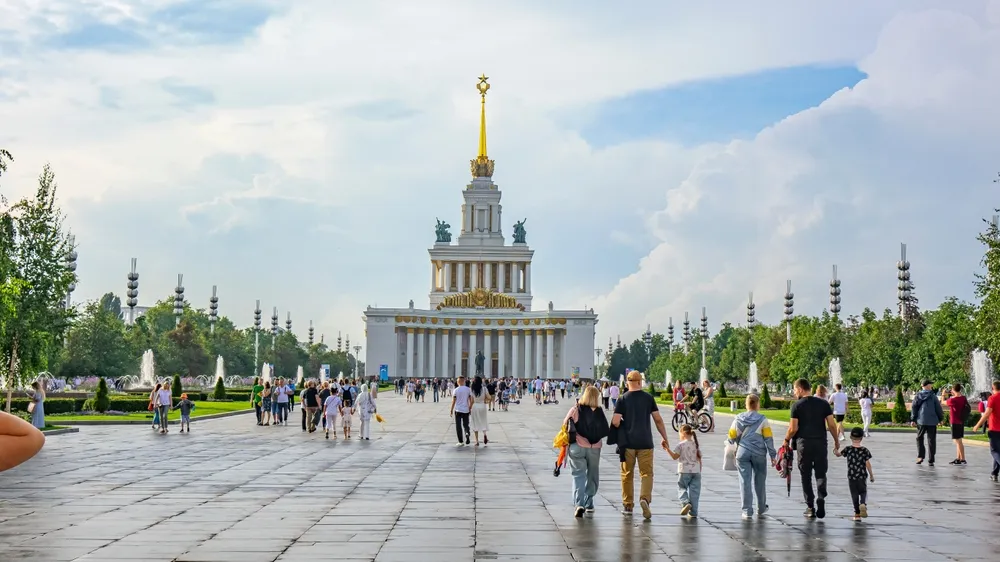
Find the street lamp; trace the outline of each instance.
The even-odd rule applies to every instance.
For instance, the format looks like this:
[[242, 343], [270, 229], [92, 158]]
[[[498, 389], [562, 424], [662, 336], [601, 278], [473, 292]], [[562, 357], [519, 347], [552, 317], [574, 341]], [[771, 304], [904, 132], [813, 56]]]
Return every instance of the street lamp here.
[[708, 336], [708, 321], [706, 311], [706, 307], [703, 307], [701, 319], [700, 332], [702, 347], [702, 363], [701, 367], [703, 374], [707, 371], [706, 366], [706, 347]]
[[308, 336], [308, 342], [309, 346], [312, 346], [314, 341], [314, 332], [313, 321], [311, 320], [309, 321]]
[[356, 344], [353, 348], [355, 352], [355, 377], [360, 380], [363, 378], [359, 371], [359, 357], [361, 346]]
[[786, 328], [786, 342], [791, 343], [791, 326], [794, 309], [794, 294], [791, 289], [791, 280], [786, 280], [786, 292], [784, 296], [785, 301], [784, 304], [785, 305], [784, 312]]
[[689, 318], [689, 313], [685, 311], [685, 318], [683, 324], [683, 333], [682, 338], [684, 342], [684, 350], [685, 356], [689, 351], [689, 347], [691, 339], [690, 325]]
[[179, 326], [180, 320], [184, 310], [184, 297], [183, 274], [178, 274], [177, 286], [175, 288], [174, 307], [173, 312], [175, 316], [175, 327]]
[[755, 315], [755, 305], [753, 301], [753, 294], [752, 290], [749, 294], [748, 303], [746, 307], [747, 311], [748, 340], [749, 362], [753, 363], [753, 329], [756, 324]]
[[647, 354], [647, 363], [652, 363], [652, 350], [651, 346], [652, 342], [652, 334], [649, 323], [647, 325], [647, 329], [643, 335], [643, 340]]
[[285, 326], [286, 324], [286, 331], [290, 333], [292, 332], [292, 324], [291, 315], [289, 311], [287, 314], [286, 321]]
[[596, 358], [595, 369], [597, 369], [594, 374], [595, 381], [598, 377], [601, 361], [602, 349], [598, 347], [594, 349]]
[[672, 317], [669, 317], [668, 322], [667, 336], [668, 346], [668, 357], [670, 357], [674, 340], [674, 327], [672, 321]]
[[212, 291], [212, 295], [210, 299], [209, 313], [210, 333], [214, 335], [214, 326], [218, 319], [218, 304], [219, 300], [217, 296], [217, 286], [213, 284]]
[[68, 238], [68, 245], [69, 249], [64, 258], [65, 266], [67, 270], [73, 274], [73, 278], [67, 288], [66, 302], [65, 305], [67, 309], [71, 308], [71, 294], [76, 288], [76, 279], [75, 272], [77, 268], [77, 262], [78, 254], [75, 249], [75, 235], [70, 235]]
[[837, 266], [833, 264], [832, 273], [832, 278], [830, 282], [830, 312], [836, 319], [841, 310], [841, 282], [838, 278], [837, 273]]
[[129, 325], [134, 325], [135, 319], [135, 308], [138, 303], [138, 299], [139, 275], [137, 272], [137, 258], [131, 258], [131, 269], [127, 276], [127, 281], [126, 303], [129, 308], [129, 317], [128, 321]]
[[905, 324], [909, 319], [912, 284], [910, 281], [910, 264], [906, 259], [906, 244], [901, 242], [901, 255], [900, 259], [897, 263], [898, 275], [897, 273], [898, 283], [899, 315]]

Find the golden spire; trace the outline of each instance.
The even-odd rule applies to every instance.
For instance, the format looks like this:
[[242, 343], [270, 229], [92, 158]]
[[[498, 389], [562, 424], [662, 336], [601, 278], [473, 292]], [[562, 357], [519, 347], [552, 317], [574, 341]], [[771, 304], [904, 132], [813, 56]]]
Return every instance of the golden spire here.
[[481, 96], [481, 116], [479, 142], [477, 157], [471, 161], [471, 171], [474, 178], [484, 177], [488, 178], [492, 177], [494, 169], [494, 161], [489, 159], [487, 153], [486, 128], [486, 116], [485, 112], [486, 94], [490, 87], [487, 77], [483, 74], [478, 78], [479, 82], [475, 85]]

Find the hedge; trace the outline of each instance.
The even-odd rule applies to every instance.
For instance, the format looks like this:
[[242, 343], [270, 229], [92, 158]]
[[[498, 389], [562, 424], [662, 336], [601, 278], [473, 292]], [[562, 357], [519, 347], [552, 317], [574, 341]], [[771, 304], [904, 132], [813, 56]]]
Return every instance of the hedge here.
[[[84, 411], [84, 404], [88, 399], [78, 398], [76, 399], [47, 399], [44, 403], [45, 414], [64, 414]], [[111, 398], [108, 410], [127, 412], [136, 412], [147, 411], [149, 402], [147, 398]], [[13, 411], [26, 413], [30, 399], [13, 399], [11, 405]]]

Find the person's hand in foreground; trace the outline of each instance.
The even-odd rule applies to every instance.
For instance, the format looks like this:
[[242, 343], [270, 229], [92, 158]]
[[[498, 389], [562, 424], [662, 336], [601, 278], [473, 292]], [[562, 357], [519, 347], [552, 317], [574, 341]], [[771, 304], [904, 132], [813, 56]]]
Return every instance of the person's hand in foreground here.
[[17, 466], [35, 456], [41, 449], [45, 441], [43, 433], [21, 418], [4, 412], [0, 412], [0, 471], [5, 471]]

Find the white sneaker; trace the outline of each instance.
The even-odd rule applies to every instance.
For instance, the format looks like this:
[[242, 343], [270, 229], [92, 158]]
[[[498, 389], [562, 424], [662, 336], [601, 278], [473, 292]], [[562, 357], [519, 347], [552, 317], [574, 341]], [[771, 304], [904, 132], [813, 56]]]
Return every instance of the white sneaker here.
[[753, 518], [753, 515], [745, 512], [743, 512], [741, 516], [743, 520], [749, 520]]

